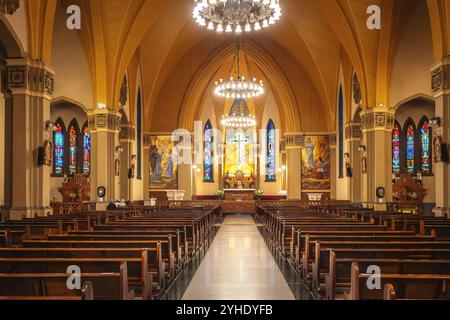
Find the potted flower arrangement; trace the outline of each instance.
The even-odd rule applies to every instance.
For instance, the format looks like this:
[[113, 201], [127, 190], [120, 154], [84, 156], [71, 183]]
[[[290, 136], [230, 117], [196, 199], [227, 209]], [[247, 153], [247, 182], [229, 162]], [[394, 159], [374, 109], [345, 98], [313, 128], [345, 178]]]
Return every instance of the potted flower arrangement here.
[[219, 200], [223, 200], [225, 193], [224, 191], [220, 190], [218, 190], [215, 195], [217, 196], [215, 197]]
[[261, 190], [255, 190], [255, 198], [258, 200], [260, 200], [264, 192]]

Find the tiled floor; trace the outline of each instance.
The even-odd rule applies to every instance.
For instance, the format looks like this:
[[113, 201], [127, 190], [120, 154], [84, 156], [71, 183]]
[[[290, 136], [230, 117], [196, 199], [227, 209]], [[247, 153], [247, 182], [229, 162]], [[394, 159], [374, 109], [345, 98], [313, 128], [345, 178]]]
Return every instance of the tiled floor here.
[[210, 248], [183, 297], [183, 300], [293, 300], [294, 297], [290, 289], [258, 230], [252, 218], [248, 216], [228, 216], [225, 220]]

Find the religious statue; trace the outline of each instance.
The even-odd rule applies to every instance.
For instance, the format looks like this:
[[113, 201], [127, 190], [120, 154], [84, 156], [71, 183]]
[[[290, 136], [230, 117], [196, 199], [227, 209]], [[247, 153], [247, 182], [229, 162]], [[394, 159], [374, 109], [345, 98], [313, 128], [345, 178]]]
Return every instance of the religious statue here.
[[137, 159], [136, 155], [133, 155], [132, 158], [130, 167], [129, 172], [128, 178], [131, 179], [135, 178], [136, 159]]
[[52, 167], [53, 151], [53, 143], [51, 138], [47, 138], [44, 144], [44, 165]]
[[433, 140], [434, 154], [434, 162], [437, 163], [441, 162], [443, 161], [442, 152], [442, 144], [443, 144], [441, 136], [435, 135]]
[[115, 163], [115, 176], [120, 176], [120, 168], [121, 162], [119, 158], [116, 158]]
[[362, 174], [367, 174], [367, 159], [364, 155], [361, 160], [361, 166]]

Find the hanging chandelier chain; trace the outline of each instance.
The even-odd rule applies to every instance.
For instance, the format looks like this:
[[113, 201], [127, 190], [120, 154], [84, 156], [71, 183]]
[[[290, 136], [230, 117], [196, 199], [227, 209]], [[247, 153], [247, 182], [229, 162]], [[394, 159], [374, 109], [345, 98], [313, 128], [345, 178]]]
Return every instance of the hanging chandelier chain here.
[[220, 0], [193, 0], [196, 4], [193, 11], [193, 16], [197, 24], [201, 26], [206, 26], [208, 30], [215, 30], [220, 33], [224, 31], [228, 33], [235, 32], [238, 34], [244, 32], [258, 31], [276, 23], [282, 15], [279, 0], [228, 0], [224, 1]]

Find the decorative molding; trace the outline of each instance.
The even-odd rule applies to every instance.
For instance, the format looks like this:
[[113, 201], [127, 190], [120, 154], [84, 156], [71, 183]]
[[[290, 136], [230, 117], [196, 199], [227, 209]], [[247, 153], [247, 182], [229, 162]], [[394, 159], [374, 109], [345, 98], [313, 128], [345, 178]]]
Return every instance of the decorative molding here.
[[136, 132], [134, 126], [130, 125], [120, 125], [120, 130], [119, 137], [120, 141], [135, 141], [136, 137]]
[[105, 109], [98, 109], [88, 113], [88, 120], [89, 126], [91, 133], [102, 132], [113, 132], [118, 133], [120, 130], [120, 121], [121, 117], [120, 113], [111, 110]]
[[282, 148], [286, 149], [299, 148], [303, 148], [305, 145], [305, 137], [312, 136], [328, 136], [329, 138], [330, 144], [331, 146], [332, 141], [336, 142], [336, 137], [335, 133], [331, 133], [327, 132], [325, 133], [321, 133], [317, 132], [319, 133], [287, 133], [284, 137], [282, 141]]
[[18, 0], [0, 0], [0, 11], [4, 14], [12, 15], [17, 11], [20, 6], [20, 1]]
[[393, 109], [388, 110], [380, 109], [371, 109], [369, 108], [361, 113], [361, 117], [362, 125], [361, 127], [362, 131], [374, 131], [378, 130], [391, 131], [394, 126], [394, 117], [395, 113]]
[[356, 123], [352, 122], [348, 124], [347, 124], [345, 128], [345, 138], [346, 140], [359, 139], [362, 137], [362, 132], [361, 125], [360, 123]]
[[285, 148], [300, 147], [300, 148], [304, 146], [304, 135], [294, 134], [287, 134], [285, 137], [284, 141], [285, 143]]
[[441, 90], [442, 88], [443, 69], [442, 66], [432, 71], [432, 92], [435, 93]]
[[450, 94], [450, 58], [446, 57], [439, 63], [433, 66], [431, 70], [431, 86], [432, 92], [435, 98], [436, 98], [444, 94]]
[[13, 94], [49, 95], [54, 93], [55, 80], [54, 82], [54, 73], [41, 62], [39, 61], [28, 61], [21, 59], [13, 59], [8, 61], [8, 86], [11, 90]]

